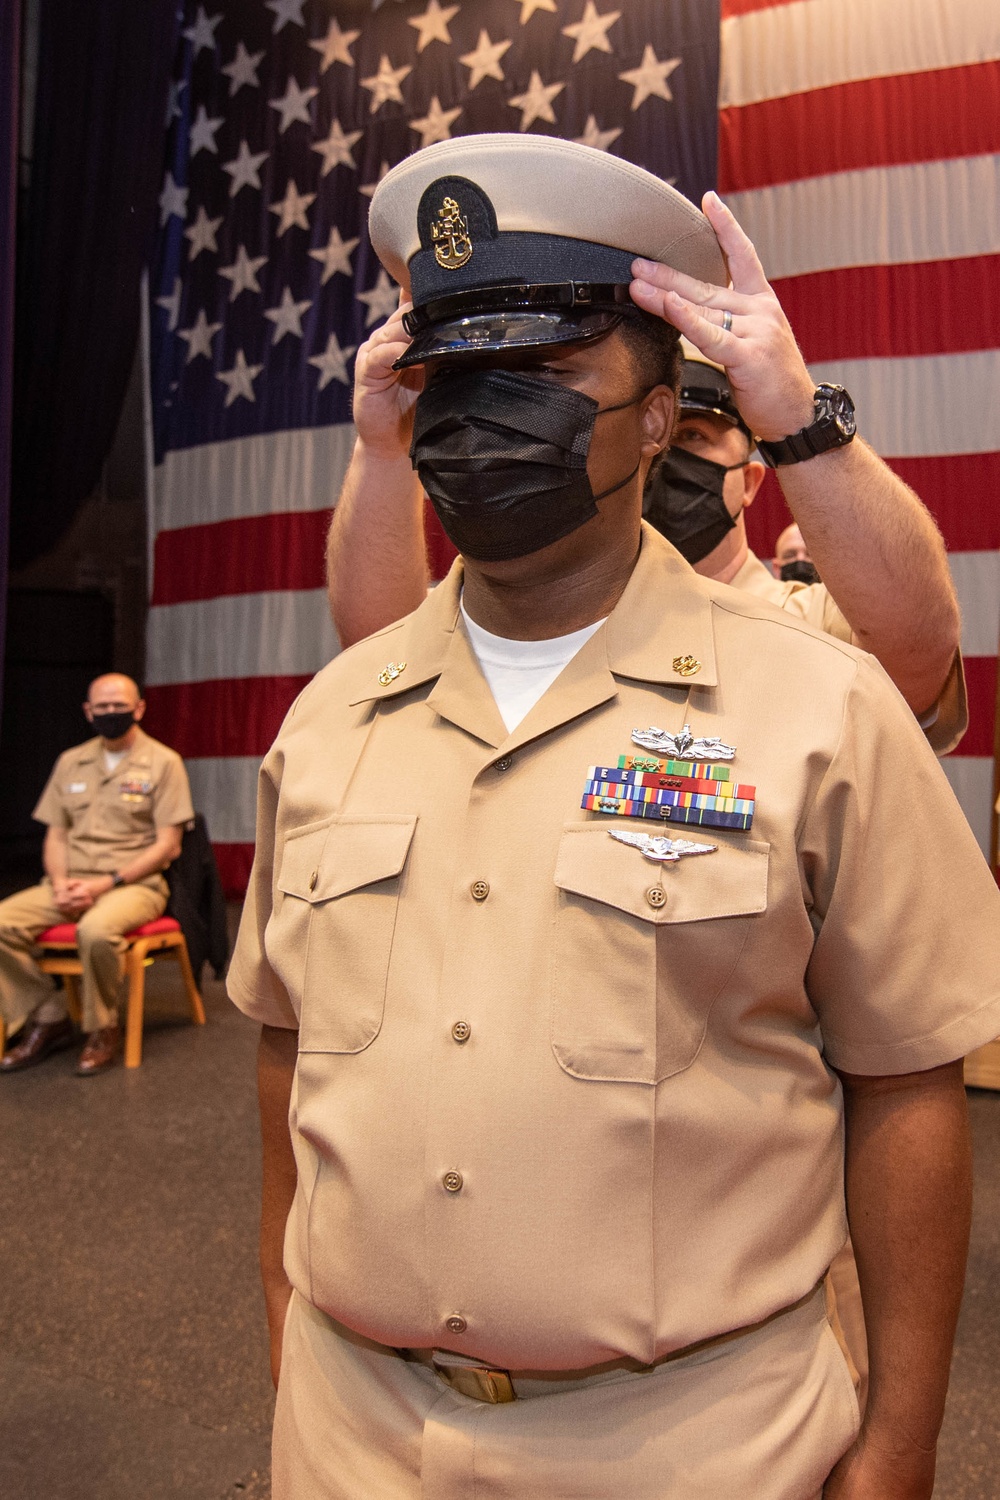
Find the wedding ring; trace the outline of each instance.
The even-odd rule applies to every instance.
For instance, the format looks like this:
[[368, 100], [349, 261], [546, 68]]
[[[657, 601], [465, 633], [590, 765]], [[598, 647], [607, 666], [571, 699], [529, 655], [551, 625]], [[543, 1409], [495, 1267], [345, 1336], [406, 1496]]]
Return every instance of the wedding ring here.
[[727, 333], [732, 330], [733, 318], [732, 311], [726, 310], [723, 315], [722, 324], [722, 330]]

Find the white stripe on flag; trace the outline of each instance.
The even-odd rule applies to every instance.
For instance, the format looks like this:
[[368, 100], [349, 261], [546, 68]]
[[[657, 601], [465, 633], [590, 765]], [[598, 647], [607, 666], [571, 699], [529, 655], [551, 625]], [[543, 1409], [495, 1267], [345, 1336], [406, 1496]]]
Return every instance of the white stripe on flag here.
[[985, 857], [989, 858], [992, 806], [993, 762], [989, 757], [950, 756], [940, 762]]
[[[967, 657], [995, 657], [1000, 647], [1000, 551], [981, 552], [952, 552], [948, 557], [962, 613], [962, 652]], [[972, 505], [989, 503], [987, 497], [969, 497]]]
[[193, 804], [205, 817], [213, 841], [220, 843], [253, 843], [255, 839], [255, 823], [257, 782], [260, 760], [253, 757], [195, 758], [185, 761], [191, 786]]
[[724, 196], [728, 205], [756, 247], [768, 278], [773, 279], [850, 266], [938, 261], [1000, 252], [1000, 216], [992, 208], [1000, 199], [1000, 154], [842, 172]]
[[341, 424], [313, 429], [300, 429], [252, 436], [167, 452], [154, 474], [154, 528], [158, 531], [285, 512], [322, 510], [335, 506], [355, 439], [354, 424]]
[[238, 595], [152, 608], [148, 614], [146, 683], [156, 685], [266, 676], [313, 675], [338, 653], [339, 648], [331, 620], [325, 590], [301, 590]]
[[1000, 57], [1000, 7], [978, 0], [905, 0], [905, 4], [874, 0], [799, 0], [722, 20], [721, 29], [720, 109], [873, 77], [911, 73], [989, 61]]
[[[1000, 447], [1000, 403], [985, 398], [985, 393], [1000, 390], [1000, 349], [951, 355], [831, 361], [809, 365], [814, 379], [845, 385], [857, 406], [859, 432], [881, 456], [898, 458], [997, 451]], [[991, 497], [979, 497], [979, 503], [991, 503]]]

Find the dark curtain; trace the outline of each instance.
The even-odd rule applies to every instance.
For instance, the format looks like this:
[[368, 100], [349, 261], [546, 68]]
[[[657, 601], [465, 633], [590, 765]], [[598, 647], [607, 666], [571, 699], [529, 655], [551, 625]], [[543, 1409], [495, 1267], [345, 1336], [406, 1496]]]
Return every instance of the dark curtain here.
[[2, 699], [2, 679], [6, 615], [7, 559], [9, 520], [11, 445], [14, 262], [18, 132], [19, 25], [20, 5], [16, 1], [0, 6], [0, 703]]
[[156, 225], [163, 159], [164, 117], [177, 20], [174, 0], [42, 0], [33, 165], [18, 250], [15, 350], [14, 452], [10, 532], [11, 566], [23, 566], [58, 541], [98, 480], [119, 416], [138, 336], [140, 276]]

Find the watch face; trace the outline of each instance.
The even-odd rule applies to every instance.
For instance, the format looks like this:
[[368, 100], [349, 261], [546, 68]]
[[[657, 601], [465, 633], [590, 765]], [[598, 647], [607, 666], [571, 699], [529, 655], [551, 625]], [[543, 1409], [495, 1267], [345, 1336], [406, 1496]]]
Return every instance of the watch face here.
[[845, 440], [852, 438], [856, 432], [856, 421], [854, 405], [846, 390], [839, 386], [824, 385], [819, 388], [823, 396], [817, 401], [819, 420], [831, 420]]

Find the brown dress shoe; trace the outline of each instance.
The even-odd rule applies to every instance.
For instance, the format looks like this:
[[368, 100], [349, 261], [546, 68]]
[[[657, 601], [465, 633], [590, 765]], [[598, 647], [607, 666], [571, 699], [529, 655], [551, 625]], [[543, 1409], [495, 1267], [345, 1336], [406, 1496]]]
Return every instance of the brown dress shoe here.
[[0, 1073], [11, 1073], [35, 1065], [52, 1053], [71, 1045], [74, 1038], [74, 1029], [68, 1016], [58, 1021], [44, 1022], [29, 1020], [25, 1023], [21, 1040], [0, 1058]]
[[98, 1030], [88, 1035], [75, 1072], [80, 1076], [90, 1076], [106, 1069], [114, 1063], [120, 1049], [120, 1029], [117, 1025]]

